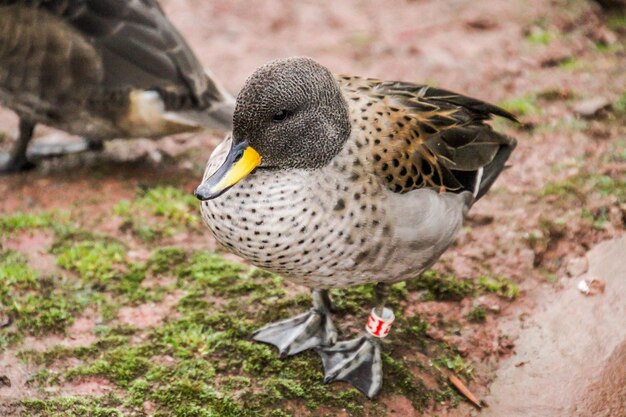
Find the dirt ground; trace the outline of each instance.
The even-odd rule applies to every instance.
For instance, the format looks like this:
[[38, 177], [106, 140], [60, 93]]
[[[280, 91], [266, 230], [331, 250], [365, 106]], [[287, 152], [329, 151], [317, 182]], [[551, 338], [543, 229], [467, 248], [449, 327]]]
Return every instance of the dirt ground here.
[[[239, 264], [236, 258], [220, 250], [202, 225], [191, 192], [198, 183], [205, 162], [220, 136], [205, 134], [108, 143], [105, 151], [43, 161], [37, 170], [0, 179], [0, 415], [50, 416], [111, 415], [152, 416], [454, 416], [483, 415], [453, 388], [448, 377], [456, 374], [486, 406], [520, 402], [532, 378], [525, 368], [539, 357], [549, 366], [564, 358], [523, 339], [541, 324], [546, 306], [567, 295], [570, 313], [550, 316], [553, 332], [578, 320], [575, 305], [612, 306], [605, 320], [618, 325], [624, 309], [608, 297], [626, 298], [614, 276], [588, 276], [592, 262], [586, 254], [598, 244], [625, 236], [626, 214], [626, 17], [602, 12], [593, 2], [582, 0], [436, 0], [256, 1], [161, 0], [166, 11], [204, 63], [234, 95], [256, 67], [272, 59], [296, 55], [310, 55], [335, 72], [432, 84], [498, 104], [519, 116], [521, 125], [497, 120], [493, 125], [518, 139], [518, 146], [493, 190], [474, 207], [455, 244], [423, 279], [394, 287], [392, 302], [399, 318], [385, 347], [385, 390], [375, 402], [366, 399], [345, 384], [322, 385], [319, 359], [313, 353], [280, 362], [274, 349], [248, 341], [249, 332], [266, 322], [308, 309], [307, 290]], [[525, 416], [575, 415], [614, 417], [626, 415], [626, 400], [617, 381], [625, 370], [623, 335], [610, 326], [599, 326], [593, 338], [615, 342], [615, 351], [598, 354], [597, 375], [586, 375], [607, 406], [577, 399], [557, 410], [525, 410]], [[339, 311], [336, 322], [345, 336], [358, 332], [372, 303], [370, 288], [334, 292]], [[4, 109], [0, 113], [0, 138], [5, 149], [16, 134], [15, 116]], [[605, 280], [606, 291], [587, 297], [574, 288], [585, 277]], [[500, 391], [504, 370], [510, 369], [519, 388]], [[624, 265], [617, 251], [608, 251], [596, 264]], [[59, 134], [49, 128], [37, 127], [37, 137]], [[528, 355], [518, 360], [517, 345]]]

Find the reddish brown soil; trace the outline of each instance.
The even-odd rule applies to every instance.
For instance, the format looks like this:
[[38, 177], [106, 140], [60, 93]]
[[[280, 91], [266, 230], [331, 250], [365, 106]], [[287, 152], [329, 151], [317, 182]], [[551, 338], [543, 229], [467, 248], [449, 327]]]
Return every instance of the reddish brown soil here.
[[[503, 275], [518, 283], [522, 291], [513, 303], [493, 295], [458, 303], [416, 302], [410, 307], [433, 325], [432, 338], [446, 340], [477, 365], [476, 378], [468, 386], [479, 397], [486, 396], [500, 359], [514, 352], [514, 340], [538, 306], [539, 294], [558, 294], [559, 286], [572, 281], [566, 276], [568, 262], [583, 255], [597, 243], [624, 233], [625, 207], [610, 196], [599, 200], [565, 202], [563, 196], [541, 196], [545, 184], [566, 179], [584, 170], [615, 176], [626, 173], [625, 161], [605, 163], [601, 156], [626, 137], [626, 128], [610, 113], [578, 125], [574, 109], [580, 101], [600, 97], [614, 103], [626, 86], [624, 33], [607, 28], [598, 9], [582, 0], [457, 1], [342, 1], [294, 2], [286, 0], [255, 2], [244, 1], [162, 0], [163, 6], [202, 60], [230, 91], [236, 92], [254, 69], [272, 59], [295, 55], [310, 55], [335, 72], [429, 83], [493, 102], [557, 91], [562, 96], [552, 100], [535, 99], [538, 110], [521, 117], [526, 128], [503, 127], [520, 142], [510, 161], [511, 168], [503, 173], [491, 193], [475, 206], [455, 245], [444, 256], [437, 267], [469, 280], [484, 274]], [[151, 250], [119, 230], [119, 219], [107, 218], [119, 200], [133, 198], [138, 186], [174, 184], [191, 191], [199, 179], [202, 165], [220, 138], [209, 134], [146, 141], [115, 141], [103, 155], [67, 158], [44, 163], [40, 170], [0, 178], [0, 213], [65, 209], [80, 226], [116, 236], [129, 245], [137, 259], [144, 259]], [[54, 269], [54, 261], [45, 255], [51, 236], [29, 231], [2, 243], [27, 254], [35, 269]], [[172, 293], [159, 304], [122, 308], [118, 320], [151, 327], [161, 322], [177, 298]], [[78, 318], [66, 340], [28, 340], [35, 348], [61, 343], [89, 344], [93, 321], [88, 318]], [[208, 233], [182, 233], [160, 243], [202, 248], [216, 248]], [[62, 390], [78, 394], [102, 393], [115, 388], [106, 381], [90, 377]], [[405, 398], [387, 398], [391, 417], [419, 415]], [[581, 205], [592, 211], [606, 208], [608, 221], [598, 229], [578, 215]], [[531, 43], [526, 37], [531, 28], [544, 25], [557, 35], [547, 45]], [[489, 313], [485, 323], [471, 324], [464, 317], [478, 304], [499, 313]], [[476, 411], [464, 403], [455, 410], [433, 408], [438, 416], [464, 416]], [[0, 131], [15, 134], [14, 117], [6, 111], [0, 111]], [[25, 371], [16, 365], [3, 370], [18, 387]], [[460, 337], [437, 329], [440, 322], [461, 323]], [[596, 42], [606, 42], [616, 51], [609, 53], [597, 52]], [[9, 351], [0, 356], [0, 364], [17, 363]], [[571, 70], [557, 64], [569, 58], [579, 66]], [[164, 156], [161, 162], [155, 162], [154, 152]], [[531, 242], [530, 235], [542, 236], [537, 242]], [[38, 136], [52, 131], [41, 127]]]

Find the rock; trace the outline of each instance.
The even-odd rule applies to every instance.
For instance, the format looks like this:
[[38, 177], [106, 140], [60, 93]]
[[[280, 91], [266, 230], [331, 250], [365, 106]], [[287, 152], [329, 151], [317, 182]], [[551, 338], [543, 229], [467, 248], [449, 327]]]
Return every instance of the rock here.
[[579, 257], [570, 259], [567, 264], [566, 269], [568, 276], [573, 277], [577, 277], [587, 272], [588, 268], [588, 262], [586, 256], [582, 256], [584, 257]]
[[604, 111], [610, 108], [611, 102], [607, 98], [603, 97], [598, 97], [586, 100], [585, 100], [578, 103], [574, 108], [574, 113], [582, 117], [587, 118], [593, 118], [598, 116]]

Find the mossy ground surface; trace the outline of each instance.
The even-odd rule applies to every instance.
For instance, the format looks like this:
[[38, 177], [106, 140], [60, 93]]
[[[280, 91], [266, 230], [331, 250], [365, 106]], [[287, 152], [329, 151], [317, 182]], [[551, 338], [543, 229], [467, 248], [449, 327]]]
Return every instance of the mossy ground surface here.
[[[38, 393], [36, 399], [16, 400], [13, 406], [32, 416], [103, 415], [147, 415], [148, 409], [153, 416], [292, 416], [304, 411], [332, 416], [341, 409], [352, 415], [384, 415], [385, 406], [367, 401], [354, 389], [344, 384], [324, 385], [319, 356], [311, 351], [285, 360], [279, 359], [274, 348], [250, 340], [251, 331], [270, 321], [298, 313], [309, 307], [308, 294], [287, 292], [280, 277], [225, 259], [211, 251], [191, 251], [181, 247], [168, 246], [155, 249], [141, 262], [130, 260], [124, 243], [111, 236], [84, 231], [67, 222], [15, 221], [17, 215], [1, 217], [4, 223], [16, 224], [3, 233], [37, 234], [49, 228], [55, 239], [46, 251], [54, 257], [58, 268], [54, 274], [30, 268], [25, 255], [13, 250], [0, 250], [0, 303], [3, 315], [11, 318], [12, 324], [2, 331], [1, 348], [15, 350], [20, 360], [33, 368], [26, 386]], [[383, 396], [401, 395], [409, 399], [414, 409], [423, 410], [435, 401], [457, 404], [462, 398], [448, 386], [445, 372], [449, 370], [468, 379], [472, 378], [471, 367], [452, 346], [425, 337], [429, 325], [417, 315], [402, 315], [404, 306], [412, 293], [426, 300], [460, 299], [481, 290], [479, 283], [463, 282], [450, 275], [430, 272], [427, 279], [414, 290], [403, 283], [393, 286], [389, 302], [398, 316], [397, 333], [385, 343], [384, 363], [386, 380]], [[337, 309], [335, 317], [344, 337], [355, 336], [359, 330], [354, 324], [364, 320], [365, 307], [373, 304], [373, 286], [365, 286], [352, 289], [333, 291]], [[42, 337], [48, 334], [70, 335], [70, 327], [87, 307], [97, 323], [90, 332], [94, 338], [92, 343], [73, 346], [58, 344], [34, 350], [22, 342], [24, 336]], [[147, 328], [120, 323], [117, 314], [120, 308], [158, 302], [167, 294], [176, 292], [178, 297], [161, 324]], [[94, 396], [57, 396], [48, 394], [55, 387], [66, 387], [93, 377], [103, 378], [116, 387], [115, 392]], [[420, 360], [413, 355], [416, 347], [430, 359]], [[436, 384], [427, 386], [418, 375], [429, 376]], [[157, 285], [142, 285], [156, 277]], [[350, 331], [340, 324], [352, 323]]]

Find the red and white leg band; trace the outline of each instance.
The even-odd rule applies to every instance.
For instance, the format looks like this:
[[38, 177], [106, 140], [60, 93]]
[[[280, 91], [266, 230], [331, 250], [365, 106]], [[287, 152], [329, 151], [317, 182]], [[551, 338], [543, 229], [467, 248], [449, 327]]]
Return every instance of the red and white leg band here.
[[391, 327], [395, 317], [391, 309], [384, 308], [382, 313], [382, 317], [376, 313], [376, 309], [372, 309], [371, 313], [366, 326], [366, 330], [372, 335], [376, 337], [383, 338], [387, 336]]

